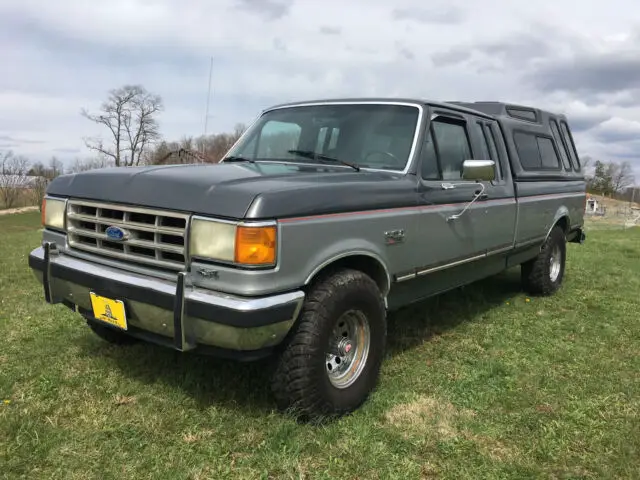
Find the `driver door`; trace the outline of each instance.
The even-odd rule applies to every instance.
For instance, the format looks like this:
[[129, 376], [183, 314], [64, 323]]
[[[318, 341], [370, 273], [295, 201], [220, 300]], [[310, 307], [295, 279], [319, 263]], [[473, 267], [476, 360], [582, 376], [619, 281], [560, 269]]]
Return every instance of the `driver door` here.
[[512, 183], [501, 177], [501, 159], [495, 158], [497, 177], [494, 181], [478, 182], [462, 179], [462, 163], [469, 159], [493, 159], [483, 128], [483, 119], [453, 111], [439, 109], [434, 111], [422, 145], [420, 162], [419, 203], [421, 207], [421, 243], [424, 247], [418, 255], [418, 276], [440, 273], [440, 287], [452, 287], [483, 276], [484, 270], [497, 268], [504, 259], [496, 254], [506, 251], [512, 244], [516, 208], [512, 193], [508, 191]]

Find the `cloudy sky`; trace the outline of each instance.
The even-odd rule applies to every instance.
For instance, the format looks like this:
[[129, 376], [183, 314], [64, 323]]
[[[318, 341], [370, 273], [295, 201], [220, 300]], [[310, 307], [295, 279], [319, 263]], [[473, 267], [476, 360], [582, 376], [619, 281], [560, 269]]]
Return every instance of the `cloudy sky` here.
[[413, 96], [438, 100], [497, 100], [532, 104], [566, 113], [570, 118], [581, 154], [598, 158], [632, 161], [640, 181], [640, 9], [633, 0], [494, 0], [482, 2], [460, 1], [378, 0], [112, 0], [108, 1], [55, 0], [0, 0], [0, 147], [46, 161], [52, 154], [67, 161], [87, 155], [81, 137], [99, 134], [100, 129], [80, 116], [81, 107], [95, 110], [111, 88], [135, 82], [164, 97], [165, 109], [160, 119], [163, 136], [172, 139], [203, 133], [210, 57], [214, 57], [213, 90], [208, 132], [230, 130], [236, 122], [250, 122], [264, 107], [285, 101], [336, 96]]

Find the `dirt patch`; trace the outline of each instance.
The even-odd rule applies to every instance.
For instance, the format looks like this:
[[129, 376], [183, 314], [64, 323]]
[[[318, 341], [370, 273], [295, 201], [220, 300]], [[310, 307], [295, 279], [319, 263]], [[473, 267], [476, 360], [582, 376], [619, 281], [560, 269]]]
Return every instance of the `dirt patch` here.
[[37, 206], [31, 206], [29, 207], [25, 207], [8, 209], [4, 209], [0, 210], [0, 215], [4, 215], [20, 213], [28, 212], [32, 211], [36, 211], [40, 208]]

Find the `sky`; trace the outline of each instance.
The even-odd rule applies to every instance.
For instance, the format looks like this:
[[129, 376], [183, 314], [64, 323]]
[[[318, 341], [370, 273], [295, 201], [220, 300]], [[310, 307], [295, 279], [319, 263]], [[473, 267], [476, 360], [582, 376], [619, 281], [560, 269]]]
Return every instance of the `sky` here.
[[497, 0], [478, 2], [463, 0], [398, 0], [394, 2], [375, 0], [113, 0], [106, 2], [72, 0], [0, 0], [0, 151], [10, 150], [44, 162], [53, 155], [67, 163], [89, 155], [82, 138], [105, 133], [79, 114], [83, 107], [95, 113], [112, 88], [136, 83], [163, 97], [164, 110], [159, 117], [162, 135], [170, 141], [204, 132], [210, 60], [213, 56], [213, 79], [207, 133], [230, 131], [237, 122], [248, 124], [269, 105], [290, 101], [349, 96], [415, 97], [434, 100], [495, 100], [532, 105], [567, 114], [581, 155], [604, 160], [630, 160], [640, 183], [640, 11], [635, 0]]

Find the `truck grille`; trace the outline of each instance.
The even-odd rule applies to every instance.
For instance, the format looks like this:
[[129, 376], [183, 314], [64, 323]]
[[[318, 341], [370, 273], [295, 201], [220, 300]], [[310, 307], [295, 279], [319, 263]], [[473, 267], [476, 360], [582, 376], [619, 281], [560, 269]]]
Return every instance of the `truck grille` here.
[[[189, 215], [165, 211], [95, 202], [70, 200], [67, 205], [67, 225], [68, 241], [71, 248], [87, 251], [98, 255], [112, 257], [124, 260], [174, 270], [184, 269], [186, 264], [186, 232]], [[107, 236], [106, 231], [111, 226], [118, 227], [128, 234], [124, 240], [113, 240]]]

